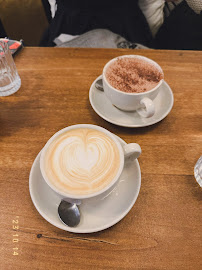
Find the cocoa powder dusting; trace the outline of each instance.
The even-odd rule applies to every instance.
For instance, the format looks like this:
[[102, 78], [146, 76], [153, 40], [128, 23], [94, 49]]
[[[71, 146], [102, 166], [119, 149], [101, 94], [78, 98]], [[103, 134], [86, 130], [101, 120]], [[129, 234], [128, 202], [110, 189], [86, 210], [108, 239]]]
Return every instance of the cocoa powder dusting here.
[[119, 58], [110, 65], [107, 69], [105, 74], [108, 81], [113, 87], [121, 91], [131, 93], [139, 93], [143, 92], [148, 91], [155, 87], [163, 77], [163, 73], [154, 65], [148, 62], [143, 59], [124, 57], [126, 58]]

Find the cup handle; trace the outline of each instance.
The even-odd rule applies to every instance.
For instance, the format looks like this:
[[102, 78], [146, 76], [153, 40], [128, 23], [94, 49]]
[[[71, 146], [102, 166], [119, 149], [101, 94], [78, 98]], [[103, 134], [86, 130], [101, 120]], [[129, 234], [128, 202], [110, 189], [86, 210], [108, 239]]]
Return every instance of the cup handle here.
[[147, 118], [153, 116], [155, 112], [155, 109], [154, 104], [152, 100], [146, 97], [144, 98], [140, 101], [141, 106], [142, 105], [144, 105], [144, 108], [141, 108], [137, 109], [138, 114], [143, 117]]
[[141, 146], [140, 148], [139, 144], [135, 143], [130, 143], [128, 144], [123, 146], [124, 153], [124, 157], [126, 158], [132, 155], [135, 157], [133, 158], [138, 158], [140, 155], [142, 151], [141, 150]]

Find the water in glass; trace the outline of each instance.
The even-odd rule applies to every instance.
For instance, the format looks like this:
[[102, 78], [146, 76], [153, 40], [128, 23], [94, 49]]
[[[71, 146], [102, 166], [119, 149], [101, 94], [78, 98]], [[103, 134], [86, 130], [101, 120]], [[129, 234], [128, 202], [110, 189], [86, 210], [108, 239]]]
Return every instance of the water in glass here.
[[0, 41], [0, 96], [8, 96], [14, 93], [20, 88], [21, 84], [21, 80], [18, 74], [13, 58], [10, 51], [8, 47], [8, 44], [2, 41]]

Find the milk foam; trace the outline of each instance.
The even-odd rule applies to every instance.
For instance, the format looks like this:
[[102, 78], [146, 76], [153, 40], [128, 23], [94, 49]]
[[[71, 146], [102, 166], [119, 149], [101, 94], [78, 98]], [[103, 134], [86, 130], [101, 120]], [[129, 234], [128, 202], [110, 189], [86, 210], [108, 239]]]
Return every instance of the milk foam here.
[[117, 146], [113, 140], [103, 132], [94, 129], [86, 128], [77, 128], [63, 133], [54, 139], [47, 149], [45, 155], [44, 162], [44, 166], [47, 177], [52, 184], [58, 189], [69, 194], [78, 194], [83, 195], [96, 192], [107, 186], [114, 178], [117, 174], [120, 166], [120, 154]]
[[163, 79], [163, 73], [158, 66], [149, 61], [147, 61], [141, 58], [125, 57], [121, 58], [121, 56], [111, 63], [108, 67], [105, 74], [106, 78], [110, 85], [119, 90], [123, 92], [130, 93], [140, 93], [148, 91], [152, 89], [157, 86], [159, 82]]

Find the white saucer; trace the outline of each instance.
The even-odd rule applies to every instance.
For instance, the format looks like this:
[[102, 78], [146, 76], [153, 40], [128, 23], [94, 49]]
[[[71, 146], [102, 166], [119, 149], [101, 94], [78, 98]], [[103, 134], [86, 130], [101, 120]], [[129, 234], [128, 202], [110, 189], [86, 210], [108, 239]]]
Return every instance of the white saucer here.
[[[81, 223], [75, 228], [64, 225], [60, 220], [57, 213], [58, 206], [62, 198], [49, 188], [41, 174], [39, 165], [40, 155], [39, 152], [32, 166], [29, 178], [29, 191], [34, 205], [43, 218], [53, 225], [59, 228], [70, 232], [79, 233], [91, 233], [103, 230], [110, 227], [123, 219], [133, 206], [138, 196], [141, 183], [141, 173], [138, 161], [131, 158], [126, 161], [123, 172], [117, 185], [113, 191], [107, 196], [101, 199], [93, 199], [89, 202], [85, 201], [79, 206], [81, 214]], [[123, 140], [119, 138], [122, 144], [126, 144]]]
[[164, 81], [161, 87], [163, 87], [158, 95], [154, 100], [155, 108], [156, 109], [155, 113], [152, 117], [148, 118], [144, 118], [140, 116], [137, 112], [130, 112], [122, 111], [112, 105], [108, 98], [106, 96], [104, 92], [99, 90], [95, 88], [95, 83], [98, 79], [102, 78], [102, 74], [93, 82], [90, 88], [89, 97], [90, 103], [92, 107], [97, 114], [104, 119], [109, 122], [120, 126], [129, 127], [143, 127], [155, 124], [165, 118], [169, 113], [173, 107], [174, 99], [172, 91], [168, 84]]

